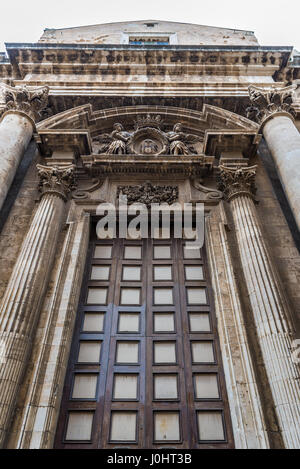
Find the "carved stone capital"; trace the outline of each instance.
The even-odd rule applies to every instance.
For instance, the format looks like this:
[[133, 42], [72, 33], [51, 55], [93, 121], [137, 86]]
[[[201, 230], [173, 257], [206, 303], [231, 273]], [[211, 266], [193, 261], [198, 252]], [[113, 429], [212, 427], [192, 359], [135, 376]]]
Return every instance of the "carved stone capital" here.
[[238, 196], [245, 195], [254, 198], [256, 191], [255, 182], [256, 170], [257, 166], [230, 168], [223, 165], [218, 166], [220, 170], [219, 179], [219, 188], [224, 194], [225, 199], [229, 201]]
[[48, 95], [49, 89], [47, 86], [43, 86], [29, 89], [25, 86], [12, 87], [4, 83], [0, 83], [0, 95], [2, 95], [2, 101], [4, 106], [1, 110], [0, 116], [8, 112], [13, 111], [27, 116], [32, 122], [34, 126], [36, 121], [38, 121], [41, 116], [42, 111], [46, 108], [48, 100]]
[[249, 95], [252, 105], [246, 109], [247, 116], [248, 118], [257, 122], [262, 125], [268, 120], [276, 114], [287, 115], [293, 119], [295, 117], [296, 113], [292, 105], [292, 98], [296, 85], [292, 85], [284, 88], [274, 88], [270, 90], [266, 90], [255, 86], [249, 86], [248, 91], [249, 91]]
[[42, 195], [51, 193], [59, 196], [66, 202], [70, 193], [70, 192], [76, 188], [75, 177], [74, 173], [75, 167], [74, 165], [69, 165], [63, 168], [54, 167], [50, 167], [38, 164], [37, 163], [37, 167], [39, 179], [39, 190]]

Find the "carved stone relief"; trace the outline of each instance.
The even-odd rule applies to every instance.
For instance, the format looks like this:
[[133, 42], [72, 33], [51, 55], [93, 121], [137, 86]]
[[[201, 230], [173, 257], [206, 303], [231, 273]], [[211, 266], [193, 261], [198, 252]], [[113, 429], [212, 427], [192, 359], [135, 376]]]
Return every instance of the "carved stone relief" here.
[[252, 85], [248, 89], [250, 98], [252, 105], [246, 109], [247, 117], [259, 123], [263, 123], [269, 117], [277, 113], [287, 113], [294, 117], [297, 115], [292, 105], [292, 101], [293, 93], [295, 89], [295, 84], [284, 88], [274, 88], [271, 90], [265, 90]]
[[0, 93], [4, 102], [4, 107], [0, 111], [0, 117], [5, 112], [11, 110], [24, 113], [35, 122], [41, 118], [43, 112], [47, 105], [49, 88], [46, 86], [41, 86], [30, 90], [25, 86], [12, 87], [6, 84], [1, 83]]
[[219, 181], [219, 188], [224, 194], [225, 199], [229, 201], [233, 198], [239, 195], [246, 195], [254, 198], [256, 191], [255, 181], [256, 171], [257, 166], [245, 167], [230, 168], [223, 165], [218, 166], [220, 170]]
[[71, 164], [63, 168], [54, 167], [50, 167], [38, 164], [37, 163], [37, 167], [39, 179], [39, 184], [38, 188], [42, 195], [48, 193], [56, 194], [64, 200], [67, 200], [68, 196], [72, 190], [76, 189], [75, 173], [74, 175], [75, 166]]
[[179, 192], [178, 190], [178, 186], [164, 185], [163, 186], [157, 185], [153, 185], [151, 182], [147, 181], [145, 183], [138, 185], [117, 186], [117, 199], [121, 196], [126, 196], [128, 205], [135, 203], [144, 203], [149, 209], [152, 203], [166, 203], [171, 204], [177, 201]]
[[163, 123], [160, 115], [151, 115], [149, 114], [145, 117], [139, 117], [135, 123], [135, 129], [132, 131], [125, 131], [122, 124], [118, 123], [114, 123], [113, 130], [110, 134], [104, 133], [98, 136], [94, 140], [94, 145], [98, 154], [125, 154], [154, 155], [171, 154], [176, 156], [181, 155], [189, 155], [197, 153], [193, 145], [200, 142], [200, 138], [195, 135], [186, 133], [182, 131], [182, 123], [175, 124], [172, 131], [165, 132], [160, 128]]

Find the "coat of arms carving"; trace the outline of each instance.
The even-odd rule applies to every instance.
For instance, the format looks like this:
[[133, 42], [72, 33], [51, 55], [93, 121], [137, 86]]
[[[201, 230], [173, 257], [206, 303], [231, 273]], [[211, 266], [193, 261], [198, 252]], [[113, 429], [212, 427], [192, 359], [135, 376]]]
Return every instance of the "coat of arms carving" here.
[[172, 204], [178, 200], [178, 187], [176, 186], [166, 185], [162, 186], [158, 185], [154, 185], [148, 181], [142, 184], [136, 185], [118, 186], [117, 191], [117, 198], [120, 198], [122, 196], [126, 196], [128, 205], [135, 203], [140, 203], [145, 204], [149, 209], [152, 203], [165, 203]]

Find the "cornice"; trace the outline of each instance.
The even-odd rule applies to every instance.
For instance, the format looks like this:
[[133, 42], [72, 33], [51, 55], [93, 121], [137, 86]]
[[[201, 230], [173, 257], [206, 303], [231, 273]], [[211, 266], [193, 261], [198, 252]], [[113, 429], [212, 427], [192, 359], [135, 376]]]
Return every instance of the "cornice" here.
[[181, 175], [188, 177], [203, 177], [213, 170], [214, 157], [201, 155], [180, 156], [174, 157], [174, 155], [147, 156], [141, 155], [103, 155], [94, 154], [90, 155], [82, 155], [83, 166], [92, 177], [102, 177], [110, 175], [131, 174], [168, 175], [168, 176]]
[[140, 45], [118, 44], [89, 44], [67, 43], [46, 43], [42, 42], [32, 43], [11, 43], [7, 42], [5, 45], [7, 51], [18, 49], [34, 49], [38, 50], [57, 49], [80, 50], [161, 50], [172, 50], [213, 51], [242, 51], [267, 52], [282, 52], [291, 53], [293, 50], [293, 46], [279, 46], [231, 45], [230, 44], [226, 45]]

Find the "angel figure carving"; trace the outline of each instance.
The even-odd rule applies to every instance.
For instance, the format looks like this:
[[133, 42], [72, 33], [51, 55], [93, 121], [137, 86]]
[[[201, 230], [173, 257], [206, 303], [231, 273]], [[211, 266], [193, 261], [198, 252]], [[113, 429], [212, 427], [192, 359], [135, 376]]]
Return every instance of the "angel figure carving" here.
[[170, 143], [170, 153], [176, 156], [181, 155], [189, 155], [195, 152], [193, 148], [190, 144], [197, 142], [198, 140], [196, 136], [188, 134], [182, 133], [182, 123], [176, 123], [173, 128], [173, 131], [167, 132], [166, 135]]
[[119, 123], [115, 123], [113, 126], [113, 131], [109, 134], [103, 134], [95, 139], [100, 143], [100, 147], [98, 151], [99, 154], [105, 153], [106, 154], [126, 154], [126, 144], [131, 136], [130, 132], [124, 131], [123, 125]]

